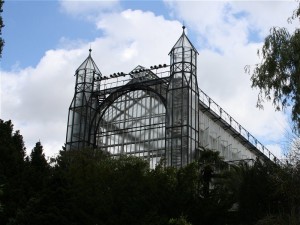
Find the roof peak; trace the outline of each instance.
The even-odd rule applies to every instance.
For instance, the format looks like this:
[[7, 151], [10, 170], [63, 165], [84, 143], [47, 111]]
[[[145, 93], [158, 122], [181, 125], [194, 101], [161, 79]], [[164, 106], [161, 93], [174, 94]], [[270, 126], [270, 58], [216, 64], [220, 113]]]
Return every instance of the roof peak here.
[[198, 52], [196, 48], [195, 48], [187, 36], [185, 32], [186, 27], [183, 24], [182, 28], [183, 30], [182, 34], [175, 44], [171, 50], [169, 54], [171, 54], [171, 53], [174, 49], [181, 48], [193, 49], [197, 54]]
[[102, 73], [100, 71], [93, 59], [91, 55], [92, 50], [93, 49], [89, 48], [89, 54], [88, 56], [84, 61], [78, 68], [76, 71], [82, 70], [86, 70], [86, 69], [95, 71], [95, 73], [100, 74]]

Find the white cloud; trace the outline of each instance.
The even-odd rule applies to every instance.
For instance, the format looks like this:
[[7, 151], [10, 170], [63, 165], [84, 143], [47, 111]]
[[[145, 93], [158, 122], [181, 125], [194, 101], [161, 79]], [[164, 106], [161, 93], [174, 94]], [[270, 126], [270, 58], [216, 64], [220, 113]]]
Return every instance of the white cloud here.
[[215, 49], [222, 52], [228, 48], [239, 44], [244, 44], [247, 40], [247, 20], [243, 17], [238, 18], [234, 15], [237, 13], [229, 3], [220, 1], [213, 1], [209, 2], [199, 1], [194, 1], [187, 4], [187, 3], [181, 1], [177, 2], [167, 2], [171, 10], [173, 10], [172, 15], [176, 15], [176, 17], [181, 19], [195, 31], [199, 40], [199, 47], [207, 47], [211, 49]]
[[297, 2], [293, 1], [193, 1], [189, 2], [179, 1], [165, 1], [171, 11], [170, 15], [182, 20], [191, 27], [197, 33], [200, 47], [207, 47], [221, 51], [229, 51], [232, 46], [239, 44], [245, 44], [250, 41], [251, 36], [255, 35], [258, 39], [262, 40], [268, 33], [270, 28], [274, 26], [287, 27], [291, 30], [297, 26], [297, 23], [288, 24], [287, 19], [292, 15], [293, 10], [297, 8]]
[[255, 1], [255, 5], [252, 1], [233, 1], [231, 4], [234, 9], [238, 11], [246, 12], [249, 25], [257, 31], [259, 36], [263, 38], [268, 34], [271, 27], [285, 27], [291, 30], [298, 26], [296, 20], [293, 24], [288, 23], [288, 18], [292, 16], [293, 12], [297, 7], [299, 3], [296, 1], [290, 0], [285, 1]]
[[277, 159], [281, 159], [281, 160], [285, 158], [284, 153], [282, 150], [281, 145], [275, 144], [270, 144], [265, 146], [270, 150], [272, 150], [271, 152], [273, 153], [276, 158], [277, 156]]
[[74, 80], [73, 76], [74, 70], [73, 65], [80, 62], [80, 57], [86, 56], [78, 50], [67, 51], [63, 50], [51, 50], [46, 52], [44, 56], [35, 68], [26, 68], [19, 71], [1, 72], [2, 79], [1, 86], [1, 105], [2, 107], [1, 118], [6, 119], [12, 119], [16, 129], [20, 129], [25, 141], [25, 144], [28, 148], [29, 153], [36, 142], [40, 139], [44, 144], [61, 142], [55, 149], [48, 149], [47, 155], [51, 155], [59, 150], [64, 143], [64, 135], [66, 128], [67, 111], [74, 87]]
[[61, 9], [65, 12], [72, 15], [76, 16], [80, 15], [87, 16], [92, 14], [94, 16], [101, 13], [108, 11], [115, 10], [120, 8], [118, 0], [79, 0], [81, 1], [75, 0], [60, 0]]

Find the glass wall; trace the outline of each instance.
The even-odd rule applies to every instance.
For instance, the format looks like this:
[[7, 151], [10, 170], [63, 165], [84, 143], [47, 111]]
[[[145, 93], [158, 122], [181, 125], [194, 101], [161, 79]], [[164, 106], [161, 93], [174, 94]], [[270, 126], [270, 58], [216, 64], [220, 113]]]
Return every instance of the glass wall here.
[[115, 156], [122, 154], [137, 156], [148, 160], [152, 169], [159, 162], [161, 158], [165, 156], [165, 107], [160, 98], [154, 93], [150, 91], [140, 90], [135, 90], [122, 95], [113, 102], [110, 106], [105, 109], [105, 112], [99, 122], [98, 132], [96, 135], [96, 145], [104, 150], [108, 151]]

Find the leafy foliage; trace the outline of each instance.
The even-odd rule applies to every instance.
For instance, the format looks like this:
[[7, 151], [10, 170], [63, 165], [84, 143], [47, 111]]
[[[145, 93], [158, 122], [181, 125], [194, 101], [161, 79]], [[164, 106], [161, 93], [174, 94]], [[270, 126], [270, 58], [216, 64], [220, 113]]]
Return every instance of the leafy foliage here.
[[26, 153], [23, 141], [23, 137], [21, 136], [19, 131], [13, 132], [13, 125], [11, 121], [6, 121], [0, 120], [0, 184], [2, 188], [3, 194], [1, 197], [0, 201], [4, 211], [0, 215], [0, 221], [7, 221], [8, 218], [14, 215], [16, 209], [19, 204], [23, 204], [23, 197], [25, 194], [23, 187], [22, 189], [23, 179], [23, 172], [25, 167], [25, 163], [24, 158]]
[[0, 224], [32, 224], [69, 224], [73, 225], [98, 224], [112, 225], [117, 224], [149, 224], [168, 225], [172, 224], [201, 225], [229, 225], [299, 224], [300, 186], [300, 170], [298, 164], [281, 167], [275, 164], [262, 163], [258, 161], [251, 165], [244, 163], [236, 165], [229, 165], [224, 162], [217, 152], [202, 149], [198, 160], [180, 169], [164, 166], [163, 161], [154, 169], [150, 169], [147, 162], [136, 157], [122, 156], [118, 158], [112, 158], [109, 154], [98, 149], [62, 150], [51, 165], [45, 158], [42, 144], [38, 141], [27, 158], [21, 135], [18, 131], [14, 132], [11, 121], [4, 122], [0, 119], [0, 164], [1, 168], [0, 172], [2, 193], [0, 200], [2, 208], [0, 212]]
[[[3, 11], [3, 9], [2, 9], [4, 1], [2, 0], [0, 0], [0, 34], [1, 36], [2, 34], [2, 29], [4, 26], [3, 20], [1, 14]], [[3, 47], [4, 45], [4, 41], [2, 37], [0, 36], [0, 57], [1, 59]]]
[[186, 220], [182, 215], [180, 218], [176, 219], [173, 218], [169, 220], [169, 225], [191, 225], [190, 223], [186, 221]]
[[[262, 57], [262, 62], [256, 66], [251, 76], [252, 86], [260, 89], [257, 105], [259, 107], [263, 107], [264, 100], [271, 100], [278, 111], [290, 105], [292, 106], [292, 119], [295, 124], [295, 130], [300, 131], [300, 30], [298, 27], [292, 34], [285, 28], [274, 27], [270, 29], [270, 34], [265, 39], [262, 49], [258, 51], [258, 55]], [[296, 9], [290, 21], [297, 18], [299, 19], [300, 5], [299, 3], [298, 9]], [[246, 67], [246, 71], [250, 72], [249, 67]]]

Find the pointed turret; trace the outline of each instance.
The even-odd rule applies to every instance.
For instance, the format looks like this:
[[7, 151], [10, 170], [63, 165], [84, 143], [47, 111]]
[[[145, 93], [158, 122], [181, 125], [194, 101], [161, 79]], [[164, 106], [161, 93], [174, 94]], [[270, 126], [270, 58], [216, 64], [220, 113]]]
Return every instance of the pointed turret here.
[[75, 89], [75, 93], [69, 109], [68, 125], [67, 129], [66, 146], [67, 149], [77, 149], [86, 147], [92, 145], [89, 140], [92, 140], [90, 133], [94, 125], [91, 122], [94, 116], [96, 110], [97, 104], [97, 100], [92, 94], [99, 86], [96, 80], [97, 77], [101, 77], [102, 75], [99, 69], [94, 61], [91, 56], [91, 49], [89, 49], [89, 55], [85, 60], [78, 68], [75, 73], [76, 79]]
[[178, 48], [183, 48], [185, 50], [191, 49], [197, 53], [198, 55], [198, 52], [186, 35], [185, 32], [185, 26], [182, 26], [183, 30], [182, 34], [171, 50], [169, 54], [169, 55], [173, 53], [171, 52], [178, 50]]
[[170, 57], [170, 80], [167, 92], [167, 100], [168, 98], [167, 109], [168, 115], [166, 127], [167, 131], [167, 138], [166, 151], [167, 163], [169, 166], [182, 167], [193, 161], [195, 158], [195, 150], [199, 144], [199, 113], [198, 106], [199, 96], [196, 71], [197, 71], [197, 58], [198, 52], [185, 34], [185, 28], [183, 25], [183, 32], [182, 34], [169, 53]]
[[92, 49], [89, 49], [89, 55], [84, 62], [80, 65], [76, 71], [76, 73], [80, 70], [87, 70], [85, 69], [89, 70], [94, 71], [96, 74], [101, 75], [101, 73], [96, 64], [91, 56], [91, 53]]

